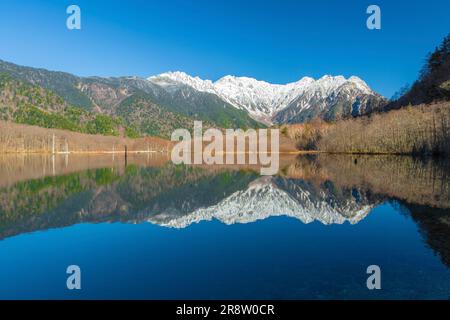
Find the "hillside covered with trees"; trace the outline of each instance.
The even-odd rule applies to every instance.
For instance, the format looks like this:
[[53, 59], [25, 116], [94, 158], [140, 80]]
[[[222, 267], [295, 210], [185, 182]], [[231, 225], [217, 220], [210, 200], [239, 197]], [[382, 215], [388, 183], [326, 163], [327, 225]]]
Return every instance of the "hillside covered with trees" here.
[[417, 81], [413, 84], [411, 88], [405, 88], [403, 94], [397, 99], [396, 99], [386, 106], [386, 110], [395, 109], [410, 105], [428, 104], [439, 101], [450, 101], [450, 34], [445, 37], [440, 46], [435, 49], [435, 51], [429, 54], [421, 70]]
[[69, 105], [64, 99], [49, 90], [20, 81], [12, 79], [9, 75], [0, 74], [0, 120], [8, 121], [47, 128], [60, 129], [89, 134], [97, 134], [113, 136], [119, 136], [122, 131], [124, 136], [131, 137], [137, 137], [137, 133], [130, 127], [125, 126], [122, 120], [119, 118], [87, 111], [83, 109]]

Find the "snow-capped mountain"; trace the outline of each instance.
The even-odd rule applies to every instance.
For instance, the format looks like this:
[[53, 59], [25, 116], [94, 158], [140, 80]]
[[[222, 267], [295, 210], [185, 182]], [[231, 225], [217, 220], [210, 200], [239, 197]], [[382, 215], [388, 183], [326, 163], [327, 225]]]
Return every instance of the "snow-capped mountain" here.
[[198, 77], [194, 77], [182, 72], [169, 72], [148, 78], [149, 81], [162, 87], [169, 91], [174, 90], [181, 86], [188, 86], [200, 92], [213, 93], [226, 102], [239, 109], [245, 110], [256, 120], [270, 124], [277, 123], [302, 122], [317, 115], [326, 118], [327, 112], [344, 116], [356, 113], [360, 114], [373, 109], [384, 103], [384, 99], [372, 90], [363, 80], [354, 76], [347, 79], [342, 76], [325, 76], [317, 80], [309, 77], [305, 77], [296, 82], [283, 85], [269, 83], [246, 77], [226, 76], [214, 82], [210, 80], [203, 80]]
[[298, 184], [293, 180], [288, 180], [271, 177], [262, 177], [252, 182], [247, 189], [241, 190], [234, 193], [212, 206], [198, 209], [190, 213], [184, 214], [177, 213], [173, 208], [171, 212], [164, 212], [150, 217], [147, 221], [163, 226], [177, 228], [184, 228], [194, 223], [216, 219], [226, 224], [249, 223], [275, 216], [288, 216], [298, 219], [305, 224], [317, 221], [327, 225], [332, 224], [342, 224], [347, 221], [352, 224], [356, 224], [367, 216], [373, 207], [372, 205], [360, 203], [357, 198], [351, 197], [344, 199], [334, 199], [324, 191], [317, 192], [311, 189], [309, 185]]

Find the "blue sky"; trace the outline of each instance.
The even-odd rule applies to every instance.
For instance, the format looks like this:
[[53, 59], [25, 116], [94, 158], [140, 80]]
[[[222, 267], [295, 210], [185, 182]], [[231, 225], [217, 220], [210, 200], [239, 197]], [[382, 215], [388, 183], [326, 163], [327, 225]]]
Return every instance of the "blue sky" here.
[[[64, 71], [83, 76], [93, 75], [108, 76], [135, 75], [145, 77], [162, 72], [179, 70], [213, 80], [228, 74], [253, 77], [275, 83], [293, 82], [304, 76], [320, 77], [326, 74], [350, 76], [355, 74], [367, 81], [375, 90], [388, 97], [404, 85], [414, 81], [427, 53], [433, 49], [450, 30], [450, 0], [402, 1], [329, 0], [325, 1], [249, 0], [183, 0], [148, 1], [42, 0], [2, 0], [0, 4], [0, 59], [24, 65]], [[371, 4], [380, 5], [382, 12], [382, 28], [379, 32], [366, 29], [366, 8]], [[71, 4], [80, 5], [82, 15], [82, 29], [71, 31], [66, 28], [66, 7]]]

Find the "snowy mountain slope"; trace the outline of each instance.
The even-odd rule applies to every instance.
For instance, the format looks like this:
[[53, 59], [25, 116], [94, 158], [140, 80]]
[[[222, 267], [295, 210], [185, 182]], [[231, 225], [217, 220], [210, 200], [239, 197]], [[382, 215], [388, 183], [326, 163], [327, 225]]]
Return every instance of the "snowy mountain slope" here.
[[188, 214], [179, 215], [170, 213], [150, 217], [148, 221], [159, 225], [176, 228], [184, 228], [194, 223], [216, 219], [226, 224], [249, 223], [275, 216], [288, 216], [298, 219], [304, 223], [310, 223], [314, 221], [318, 221], [324, 224], [342, 224], [347, 221], [354, 225], [362, 220], [371, 210], [371, 205], [360, 203], [354, 197], [338, 201], [329, 198], [325, 191], [316, 193], [307, 186], [298, 185], [292, 181], [270, 177], [262, 177], [252, 182], [247, 189], [235, 192], [215, 205], [204, 208], [200, 208]]
[[353, 116], [364, 115], [380, 109], [385, 105], [386, 101], [385, 99], [370, 89], [365, 82], [355, 76], [348, 79], [341, 77], [333, 77], [327, 76], [320, 79], [306, 90], [304, 94], [300, 95], [295, 99], [285, 108], [281, 110], [272, 118], [274, 123], [302, 123], [317, 117], [330, 121], [346, 118]]
[[[182, 72], [169, 72], [148, 78], [149, 81], [162, 87], [169, 91], [174, 90], [181, 85], [188, 86], [200, 92], [207, 92], [217, 95], [226, 102], [239, 109], [245, 110], [256, 120], [269, 124], [275, 123], [302, 122], [301, 114], [306, 111], [315, 116], [321, 114], [329, 109], [335, 109], [337, 104], [346, 105], [346, 110], [342, 110], [344, 115], [349, 112], [366, 111], [366, 102], [370, 100], [374, 107], [384, 102], [383, 98], [377, 94], [361, 79], [353, 76], [347, 79], [341, 76], [334, 77], [330, 76], [325, 76], [317, 80], [305, 77], [296, 82], [283, 85], [269, 83], [251, 78], [243, 77], [226, 76], [215, 82], [194, 77]], [[312, 117], [303, 117], [307, 119]]]

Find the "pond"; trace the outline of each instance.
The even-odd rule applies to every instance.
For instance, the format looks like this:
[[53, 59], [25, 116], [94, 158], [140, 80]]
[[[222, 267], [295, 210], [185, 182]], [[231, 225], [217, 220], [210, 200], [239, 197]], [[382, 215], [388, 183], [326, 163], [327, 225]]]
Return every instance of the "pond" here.
[[[0, 156], [0, 299], [336, 299], [450, 299], [450, 166], [448, 161], [395, 156], [306, 155], [281, 157], [278, 175], [260, 177], [258, 168], [250, 166], [196, 166], [174, 165], [165, 156], [156, 154], [135, 154], [126, 159], [116, 155]], [[75, 264], [81, 269], [81, 290], [68, 290], [66, 268]], [[367, 268], [372, 265], [380, 266], [381, 290], [367, 289]]]

